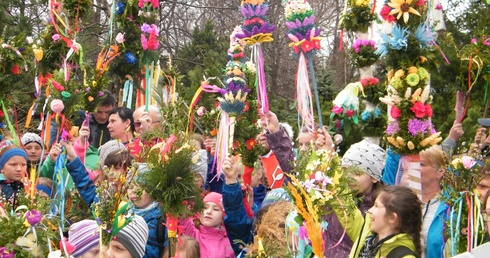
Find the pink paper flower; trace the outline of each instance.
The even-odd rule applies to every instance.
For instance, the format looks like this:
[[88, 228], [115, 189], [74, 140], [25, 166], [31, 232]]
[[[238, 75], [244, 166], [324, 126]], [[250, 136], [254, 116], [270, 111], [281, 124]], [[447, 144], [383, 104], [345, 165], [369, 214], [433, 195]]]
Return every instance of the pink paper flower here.
[[354, 110], [348, 110], [344, 113], [350, 118], [354, 115]]
[[471, 40], [471, 44], [477, 44], [477, 39], [476, 38], [472, 38]]
[[439, 2], [437, 5], [436, 3], [436, 9], [438, 10], [442, 10], [442, 6]]
[[207, 109], [203, 106], [201, 106], [201, 108], [200, 106], [196, 112], [199, 117], [203, 116], [206, 110]]
[[117, 43], [122, 44], [124, 42], [125, 42], [124, 34], [123, 33], [119, 33], [117, 34], [115, 39]]
[[334, 106], [332, 110], [333, 113], [336, 114], [342, 114], [344, 109], [342, 108], [344, 107]]
[[62, 100], [58, 99], [53, 99], [51, 102], [50, 107], [53, 112], [57, 114], [59, 114], [63, 111], [64, 107]]
[[54, 34], [52, 37], [53, 41], [56, 42], [60, 39], [60, 35], [58, 34]]
[[390, 112], [391, 117], [394, 119], [398, 119], [400, 117], [401, 111], [398, 107], [394, 106], [392, 106]]
[[462, 158], [462, 162], [463, 166], [465, 169], [469, 169], [473, 168], [476, 164], [476, 162], [474, 158], [467, 156], [463, 156]]

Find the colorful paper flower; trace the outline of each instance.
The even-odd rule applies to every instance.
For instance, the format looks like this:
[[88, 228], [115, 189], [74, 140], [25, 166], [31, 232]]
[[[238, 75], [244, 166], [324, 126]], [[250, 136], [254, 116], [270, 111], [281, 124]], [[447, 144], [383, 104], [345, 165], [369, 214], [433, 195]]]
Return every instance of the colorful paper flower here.
[[125, 53], [125, 58], [127, 63], [130, 64], [135, 64], [137, 60], [133, 53], [128, 51], [128, 52]]
[[387, 126], [386, 130], [386, 134], [391, 135], [393, 135], [399, 132], [400, 128], [398, 122], [394, 121], [396, 122], [393, 122]]
[[252, 150], [257, 144], [256, 140], [253, 138], [252, 138], [246, 141], [246, 147], [248, 150]]
[[398, 119], [400, 117], [401, 111], [398, 107], [394, 106], [392, 106], [390, 110], [390, 114], [393, 119]]
[[121, 15], [124, 11], [125, 7], [125, 3], [121, 2], [117, 2], [116, 5], [115, 10], [115, 14], [117, 15]]
[[344, 109], [343, 107], [335, 106], [332, 108], [332, 112], [335, 114], [341, 114], [343, 113]]
[[124, 34], [119, 32], [116, 36], [115, 39], [117, 43], [122, 44], [124, 42], [125, 42]]
[[422, 118], [427, 115], [426, 114], [425, 106], [422, 102], [416, 101], [410, 109], [415, 115], [418, 118]]
[[34, 226], [38, 224], [41, 220], [41, 214], [39, 211], [35, 210], [30, 210], [26, 212], [25, 215], [26, 218], [28, 223], [32, 226]]
[[469, 156], [463, 156], [461, 159], [461, 163], [462, 163], [464, 168], [466, 169], [470, 169], [474, 167], [477, 164], [474, 158]]
[[60, 35], [58, 34], [54, 34], [52, 37], [52, 38], [55, 43], [60, 39]]
[[389, 14], [391, 15], [398, 14], [396, 18], [399, 19], [403, 15], [404, 22], [407, 23], [409, 19], [409, 13], [415, 14], [416, 15], [421, 16], [419, 12], [413, 8], [411, 6], [412, 0], [391, 0], [387, 5], [393, 8]]

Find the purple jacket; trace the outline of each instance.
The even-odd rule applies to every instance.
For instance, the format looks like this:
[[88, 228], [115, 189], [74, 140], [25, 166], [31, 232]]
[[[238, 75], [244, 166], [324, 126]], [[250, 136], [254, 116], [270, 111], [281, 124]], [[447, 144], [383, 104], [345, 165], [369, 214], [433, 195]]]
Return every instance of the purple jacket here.
[[[344, 237], [340, 243], [336, 246], [335, 246], [341, 238], [344, 231], [338, 218], [336, 214], [332, 212], [326, 219], [328, 226], [325, 232], [324, 249], [324, 257], [331, 257], [344, 258], [348, 258], [353, 245], [353, 242], [347, 234], [345, 233]], [[359, 210], [365, 215], [368, 209], [372, 207], [374, 202], [373, 197], [371, 193], [364, 196], [359, 206]], [[339, 219], [345, 219], [344, 217]]]
[[201, 226], [198, 228], [195, 227], [193, 222], [191, 218], [179, 220], [179, 225], [182, 226], [183, 234], [195, 238], [199, 244], [200, 248], [200, 257], [203, 258], [213, 257], [218, 258], [232, 258], [236, 257], [229, 240], [227, 236], [224, 228], [212, 228]]
[[283, 172], [289, 172], [293, 169], [290, 163], [294, 161], [294, 155], [292, 142], [285, 129], [281, 126], [279, 131], [275, 133], [265, 134], [267, 141], [270, 148], [274, 153], [276, 157]]

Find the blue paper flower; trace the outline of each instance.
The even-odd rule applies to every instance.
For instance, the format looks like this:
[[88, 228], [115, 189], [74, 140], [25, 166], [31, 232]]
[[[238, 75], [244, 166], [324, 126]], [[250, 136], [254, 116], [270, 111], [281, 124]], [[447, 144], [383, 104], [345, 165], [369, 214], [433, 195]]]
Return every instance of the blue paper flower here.
[[367, 111], [369, 110], [364, 110], [361, 114], [361, 118], [363, 122], [364, 122], [368, 121], [371, 116], [371, 112]]
[[115, 14], [120, 15], [124, 12], [125, 7], [125, 3], [119, 2], [117, 2], [115, 8]]
[[392, 29], [391, 38], [389, 44], [392, 49], [400, 50], [405, 47], [406, 49], [408, 46], [408, 42], [407, 38], [410, 34], [410, 33], [407, 28], [403, 28], [397, 25]]
[[130, 64], [135, 64], [137, 60], [133, 53], [129, 52], [126, 52], [125, 54], [126, 62]]
[[381, 113], [380, 109], [377, 107], [376, 107], [373, 113], [374, 113], [374, 117], [376, 118], [380, 117]]
[[414, 35], [418, 42], [419, 40], [420, 44], [421, 49], [422, 48], [426, 47], [429, 43], [434, 41], [434, 39], [430, 31], [425, 24], [421, 23], [417, 28]]
[[381, 57], [386, 55], [389, 51], [388, 46], [391, 39], [390, 38], [387, 34], [381, 33], [380, 34], [380, 40], [376, 47], [376, 51], [374, 53], [380, 56]]

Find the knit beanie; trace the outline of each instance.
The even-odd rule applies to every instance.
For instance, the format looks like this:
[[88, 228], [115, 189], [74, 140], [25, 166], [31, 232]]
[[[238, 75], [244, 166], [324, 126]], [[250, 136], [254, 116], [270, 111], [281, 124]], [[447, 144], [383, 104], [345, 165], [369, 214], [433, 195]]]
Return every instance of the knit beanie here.
[[100, 161], [102, 164], [109, 154], [115, 151], [126, 149], [123, 143], [119, 140], [111, 140], [107, 142], [99, 148], [99, 153]]
[[149, 232], [148, 226], [145, 221], [141, 216], [134, 215], [134, 219], [120, 230], [116, 236], [116, 240], [122, 244], [130, 253], [133, 258], [140, 258], [144, 256], [145, 252], [146, 245], [148, 240]]
[[355, 165], [359, 167], [362, 171], [366, 173], [376, 180], [380, 181], [382, 175], [382, 171], [385, 165], [386, 153], [380, 146], [369, 142], [368, 140], [363, 140], [360, 142], [352, 145], [345, 153], [342, 159], [342, 166], [346, 167]]
[[95, 247], [99, 244], [99, 234], [97, 228], [98, 228], [96, 220], [82, 220], [82, 221], [72, 224], [69, 230], [68, 235], [68, 239], [69, 243], [75, 247], [75, 249], [71, 256], [77, 257], [81, 256]]
[[23, 134], [21, 138], [22, 145], [24, 146], [32, 142], [34, 142], [38, 144], [42, 147], [43, 147], [43, 142], [41, 138], [38, 134], [28, 132], [28, 133]]
[[291, 199], [288, 193], [282, 188], [277, 188], [273, 189], [269, 192], [266, 195], [262, 203], [262, 204], [261, 208], [274, 203], [276, 202], [283, 201], [291, 202]]
[[4, 169], [3, 168], [9, 159], [16, 156], [20, 156], [24, 158], [27, 162], [28, 159], [27, 154], [24, 149], [17, 147], [8, 147], [11, 149], [5, 150], [4, 150], [0, 157], [0, 169]]
[[222, 199], [222, 195], [218, 193], [214, 192], [211, 192], [207, 194], [203, 200], [204, 203], [211, 202], [212, 202], [218, 205], [220, 208], [223, 214], [223, 220], [225, 217], [226, 213], [225, 213]]

